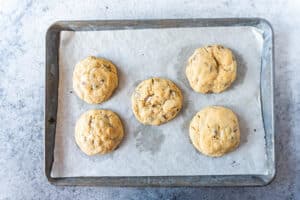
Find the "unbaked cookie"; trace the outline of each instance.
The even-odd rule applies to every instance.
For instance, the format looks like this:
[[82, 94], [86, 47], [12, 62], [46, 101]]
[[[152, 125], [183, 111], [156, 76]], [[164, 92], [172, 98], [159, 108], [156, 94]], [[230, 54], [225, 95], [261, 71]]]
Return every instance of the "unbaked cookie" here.
[[159, 125], [167, 122], [174, 118], [178, 113], [181, 110], [183, 98], [180, 89], [171, 81], [166, 79], [158, 78], [152, 78], [143, 81], [137, 86], [133, 94], [131, 99], [132, 103], [132, 108], [135, 116], [141, 123], [151, 125]]
[[124, 134], [123, 127], [121, 121], [117, 115], [113, 112], [109, 110], [89, 110], [80, 116], [76, 124], [75, 129], [75, 141], [82, 151], [88, 155], [100, 154], [104, 154], [109, 152], [115, 149], [119, 144], [123, 138]]
[[90, 56], [80, 61], [75, 67], [73, 74], [73, 88], [76, 94], [82, 99], [86, 102], [91, 104], [100, 103], [108, 99], [112, 94], [118, 85], [118, 79], [117, 70], [113, 63], [105, 59], [101, 58], [97, 58], [93, 56]]
[[189, 131], [190, 138], [195, 148], [202, 153], [208, 156], [216, 157], [221, 156], [228, 152], [232, 151], [237, 148], [240, 142], [240, 131], [237, 117], [230, 109], [218, 106], [211, 106], [203, 109], [194, 116], [190, 124]]
[[237, 68], [237, 64], [233, 54], [231, 50], [220, 45], [215, 45], [211, 46], [207, 46], [202, 48], [196, 49], [192, 56], [189, 58], [188, 63], [186, 69], [186, 75], [190, 85], [194, 91], [202, 93], [207, 93], [211, 92], [215, 93], [219, 93], [227, 89], [232, 83], [236, 78]]

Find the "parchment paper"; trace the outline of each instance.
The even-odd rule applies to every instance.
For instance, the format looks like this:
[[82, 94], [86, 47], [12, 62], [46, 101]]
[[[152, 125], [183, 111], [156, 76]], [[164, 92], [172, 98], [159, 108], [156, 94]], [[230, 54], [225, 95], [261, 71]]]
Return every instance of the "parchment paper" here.
[[[222, 175], [245, 174], [266, 174], [266, 162], [264, 132], [262, 121], [260, 99], [260, 70], [262, 43], [263, 41], [261, 33], [257, 29], [250, 27], [217, 27], [213, 28], [180, 28], [158, 29], [102, 31], [80, 32], [61, 32], [59, 63], [59, 98], [54, 159], [52, 177], [89, 176], [156, 176], [179, 175]], [[238, 115], [241, 129], [241, 144], [237, 150], [220, 158], [211, 158], [198, 153], [192, 145], [188, 135], [188, 129], [189, 123], [193, 116], [202, 108], [210, 105], [219, 105], [229, 107]], [[190, 88], [184, 73], [187, 59], [197, 47], [217, 43], [233, 49], [238, 63], [238, 74], [237, 79], [230, 89], [220, 94], [213, 94], [203, 95], [195, 92]], [[147, 77], [166, 77], [174, 82], [182, 89], [184, 96], [184, 107], [175, 119], [161, 126], [144, 126], [136, 120], [131, 109], [130, 97], [136, 85]], [[111, 109], [119, 115], [124, 125], [126, 136], [118, 149], [110, 154], [89, 157], [82, 153], [75, 143], [74, 134], [74, 127], [76, 121], [82, 113], [92, 108], [101, 109]], [[79, 99], [73, 91], [72, 86], [72, 74], [75, 64], [89, 55], [103, 57], [113, 61], [118, 68], [119, 76], [119, 87], [109, 101], [98, 105], [90, 105]]]

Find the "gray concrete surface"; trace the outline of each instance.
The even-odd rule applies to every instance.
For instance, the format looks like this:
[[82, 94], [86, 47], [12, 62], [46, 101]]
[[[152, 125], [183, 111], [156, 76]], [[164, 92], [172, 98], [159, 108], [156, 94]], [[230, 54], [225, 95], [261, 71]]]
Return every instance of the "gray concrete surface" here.
[[[0, 0], [0, 199], [162, 199], [300, 199], [300, 134], [300, 113], [300, 47], [300, 1], [284, 0], [262, 1], [250, 1], [227, 0], [220, 1], [174, 0], [155, 1], [137, 0], [123, 1], [119, 0], [89, 1], [66, 1]], [[271, 184], [265, 187], [227, 188], [212, 188], [208, 187], [196, 188], [117, 188], [85, 187], [58, 187], [48, 184], [43, 172], [43, 121], [45, 54], [45, 31], [50, 24], [57, 20], [118, 19], [169, 18], [189, 18], [191, 17], [264, 17], [272, 23], [275, 34], [275, 51], [276, 77], [275, 100], [277, 161], [277, 177]]]

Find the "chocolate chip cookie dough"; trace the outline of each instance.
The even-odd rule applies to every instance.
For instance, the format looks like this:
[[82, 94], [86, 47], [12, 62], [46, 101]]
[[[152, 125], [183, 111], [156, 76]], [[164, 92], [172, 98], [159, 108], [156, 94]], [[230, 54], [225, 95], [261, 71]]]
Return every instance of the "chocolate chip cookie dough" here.
[[132, 105], [132, 109], [137, 120], [144, 124], [151, 125], [159, 125], [167, 122], [174, 118], [178, 113], [181, 110], [183, 98], [182, 94], [179, 88], [171, 81], [166, 79], [158, 78], [153, 78], [142, 81], [136, 88], [131, 98]]
[[124, 135], [123, 126], [117, 114], [109, 110], [89, 110], [81, 115], [76, 124], [75, 129], [75, 140], [80, 149], [86, 154], [89, 155], [100, 154], [104, 154], [110, 152], [116, 148], [122, 140]]
[[220, 45], [213, 45], [196, 49], [192, 56], [189, 58], [188, 63], [186, 67], [186, 75], [190, 85], [194, 91], [202, 93], [219, 93], [227, 89], [232, 83], [236, 78], [237, 68], [237, 64], [233, 54], [231, 50]]
[[75, 67], [73, 74], [73, 88], [76, 94], [87, 103], [94, 104], [100, 103], [108, 99], [112, 94], [118, 85], [118, 76], [116, 67], [113, 63], [105, 59], [101, 58], [97, 58], [93, 56], [90, 56], [80, 61]]
[[190, 138], [195, 148], [200, 152], [208, 156], [214, 157], [218, 157], [223, 155], [237, 148], [240, 142], [240, 132], [238, 120], [234, 112], [233, 113], [230, 109], [218, 106], [211, 106], [203, 109], [196, 114], [193, 118], [190, 124], [189, 131]]

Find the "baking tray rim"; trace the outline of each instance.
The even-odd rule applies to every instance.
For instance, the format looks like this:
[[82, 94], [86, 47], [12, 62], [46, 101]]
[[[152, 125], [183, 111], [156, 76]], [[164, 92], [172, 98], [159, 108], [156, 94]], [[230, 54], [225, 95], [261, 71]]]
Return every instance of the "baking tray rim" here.
[[[276, 175], [276, 170], [274, 116], [274, 35], [272, 25], [266, 19], [260, 18], [191, 18], [189, 19], [156, 19], [134, 20], [101, 20], [57, 21], [48, 28], [46, 34], [46, 54], [45, 87], [44, 126], [44, 169], [47, 180], [52, 184], [57, 185], [103, 186], [119, 186], [126, 187], [149, 186], [193, 186], [262, 186], [270, 184], [274, 179]], [[267, 64], [270, 69], [270, 93], [269, 100], [270, 107], [269, 114], [270, 130], [266, 131], [263, 103], [262, 98], [263, 94], [261, 91], [262, 113], [264, 126], [266, 137], [267, 154], [268, 168], [268, 172], [264, 174], [230, 175], [209, 175], [187, 176], [144, 176], [112, 177], [51, 177], [51, 172], [54, 159], [54, 152], [57, 108], [58, 86], [58, 53], [60, 34], [61, 31], [90, 31], [101, 30], [136, 29], [158, 28], [209, 27], [219, 27], [222, 26], [251, 26], [262, 29], [267, 36], [269, 41], [267, 45], [269, 49], [268, 63], [264, 63], [262, 58], [261, 69]], [[54, 92], [55, 96], [51, 97]]]

